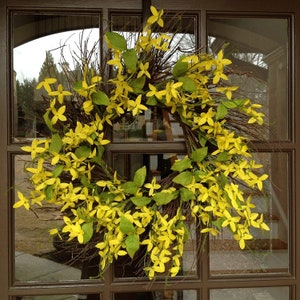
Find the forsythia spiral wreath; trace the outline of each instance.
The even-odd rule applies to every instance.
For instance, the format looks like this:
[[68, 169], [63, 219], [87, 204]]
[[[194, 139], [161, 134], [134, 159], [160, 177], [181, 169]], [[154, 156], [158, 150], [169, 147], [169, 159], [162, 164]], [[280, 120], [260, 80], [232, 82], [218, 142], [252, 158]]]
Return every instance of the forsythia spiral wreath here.
[[[189, 224], [191, 220], [201, 232], [216, 235], [224, 228], [228, 228], [241, 248], [245, 248], [245, 241], [252, 238], [249, 228], [253, 227], [268, 231], [268, 226], [264, 223], [263, 215], [253, 211], [254, 205], [251, 201], [251, 194], [244, 192], [245, 187], [253, 191], [262, 190], [264, 181], [268, 176], [261, 171], [262, 165], [256, 163], [247, 145], [247, 140], [232, 123], [233, 115], [247, 118], [249, 126], [263, 124], [264, 113], [258, 111], [262, 106], [253, 103], [248, 99], [239, 99], [232, 97], [238, 87], [223, 84], [228, 78], [225, 71], [230, 62], [221, 51], [215, 56], [204, 53], [183, 55], [168, 67], [169, 71], [159, 73], [159, 68], [154, 68], [156, 53], [168, 53], [170, 49], [170, 38], [168, 34], [154, 32], [154, 26], [164, 28], [163, 11], [151, 7], [152, 14], [139, 36], [133, 48], [129, 49], [125, 38], [117, 32], [106, 32], [105, 37], [111, 56], [107, 63], [112, 66], [114, 75], [105, 82], [100, 75], [95, 74], [92, 68], [85, 65], [82, 80], [75, 83], [73, 91], [65, 91], [55, 78], [47, 78], [38, 85], [37, 89], [44, 88], [49, 96], [49, 105], [43, 117], [51, 133], [49, 138], [34, 139], [31, 145], [22, 147], [23, 151], [31, 153], [31, 165], [27, 167], [32, 188], [28, 194], [18, 192], [18, 200], [13, 207], [23, 206], [28, 210], [32, 204], [42, 205], [46, 202], [59, 205], [65, 224], [61, 230], [53, 229], [52, 234], [68, 233], [70, 240], [76, 238], [80, 244], [87, 244], [95, 235], [100, 234], [96, 246], [100, 259], [100, 267], [103, 271], [120, 256], [129, 255], [132, 259], [140, 248], [144, 246], [146, 255], [144, 270], [151, 280], [160, 274], [174, 276], [180, 271], [184, 245], [189, 238]], [[146, 166], [139, 168], [132, 179], [124, 179], [108, 167], [104, 157], [105, 146], [111, 142], [106, 130], [127, 113], [135, 117], [156, 106], [169, 113], [181, 125], [185, 138], [187, 154], [184, 158], [176, 160], [171, 168], [172, 172], [166, 180], [148, 179]], [[70, 122], [70, 102], [80, 106], [81, 119]]]

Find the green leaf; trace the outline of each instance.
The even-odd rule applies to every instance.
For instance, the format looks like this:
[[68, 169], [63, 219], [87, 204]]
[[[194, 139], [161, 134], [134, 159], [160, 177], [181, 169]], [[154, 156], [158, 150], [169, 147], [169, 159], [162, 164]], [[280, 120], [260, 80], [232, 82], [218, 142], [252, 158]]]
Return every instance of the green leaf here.
[[74, 85], [73, 89], [77, 92], [82, 90], [83, 84], [82, 86], [82, 81], [77, 81]]
[[244, 104], [247, 100], [245, 99], [235, 99], [231, 100], [223, 101], [222, 103], [226, 108], [231, 109], [243, 106]]
[[206, 137], [201, 136], [199, 139], [200, 145], [203, 147], [206, 145], [207, 139]]
[[88, 241], [89, 242], [93, 235], [93, 222], [87, 222], [89, 223], [85, 223], [82, 225], [83, 235], [83, 242], [85, 245]]
[[180, 189], [180, 197], [183, 202], [188, 201], [196, 198], [195, 197], [195, 196], [193, 192], [188, 189], [184, 187], [183, 187], [181, 188]]
[[49, 149], [52, 152], [59, 153], [62, 147], [62, 141], [60, 136], [57, 132], [56, 134], [53, 134], [52, 137]]
[[122, 233], [129, 235], [135, 233], [135, 228], [133, 224], [124, 216], [121, 216], [120, 225], [120, 229]]
[[222, 225], [226, 219], [225, 217], [221, 217], [217, 218], [215, 221], [211, 221], [213, 222], [211, 223], [219, 229], [222, 229]]
[[142, 93], [146, 80], [146, 78], [147, 77], [143, 76], [139, 78], [132, 79], [129, 84], [133, 88], [134, 92], [134, 93], [139, 94], [137, 93]]
[[125, 240], [126, 250], [128, 254], [132, 259], [139, 248], [140, 246], [139, 236], [135, 234], [134, 234], [127, 236]]
[[52, 198], [53, 192], [53, 185], [49, 185], [44, 189], [45, 195], [47, 200], [50, 200]]
[[148, 205], [151, 201], [153, 199], [146, 197], [142, 196], [138, 197], [139, 196], [133, 196], [135, 197], [131, 197], [130, 199], [133, 203], [134, 204], [137, 206], [144, 206]]
[[113, 194], [109, 192], [101, 192], [99, 196], [100, 196], [101, 202], [103, 199], [103, 203], [107, 202], [105, 201], [109, 202], [113, 201], [114, 197], [115, 197], [114, 194]]
[[194, 174], [196, 182], [200, 182], [201, 181], [204, 176], [205, 178], [208, 174], [207, 172], [200, 170], [198, 170], [194, 172]]
[[218, 178], [218, 182], [221, 187], [224, 188], [228, 181], [227, 177], [224, 175], [225, 174], [221, 172]]
[[110, 101], [109, 98], [105, 92], [101, 91], [97, 91], [92, 94], [92, 100], [94, 104], [98, 105], [102, 105], [106, 106], [109, 105]]
[[227, 116], [228, 112], [228, 109], [221, 103], [220, 103], [217, 108], [216, 117], [217, 120], [223, 119]]
[[170, 203], [170, 202], [178, 197], [178, 191], [175, 191], [171, 193], [169, 192], [163, 192], [163, 191], [154, 195], [153, 198], [155, 201], [157, 205], [164, 205]]
[[156, 106], [157, 104], [157, 100], [155, 96], [150, 96], [152, 97], [149, 97], [146, 103], [147, 105], [152, 106]]
[[208, 148], [206, 147], [202, 147], [204, 148], [199, 148], [193, 151], [191, 155], [191, 159], [196, 162], [201, 162], [206, 157], [208, 152]]
[[97, 148], [97, 157], [100, 159], [102, 159], [105, 149], [103, 145], [98, 145]]
[[184, 242], [187, 242], [190, 238], [190, 231], [187, 227], [183, 221], [180, 221], [178, 224], [177, 222], [176, 229], [183, 229], [184, 231]]
[[79, 158], [86, 158], [90, 155], [91, 151], [90, 147], [86, 145], [82, 145], [78, 147], [75, 151], [75, 155]]
[[183, 172], [182, 172], [175, 177], [174, 177], [172, 181], [176, 183], [180, 184], [184, 186], [190, 184], [192, 182], [193, 178], [193, 174], [189, 171], [185, 171]]
[[132, 181], [129, 181], [125, 182], [125, 183], [121, 185], [122, 189], [126, 192], [124, 193], [131, 194], [135, 194], [138, 189], [137, 185], [133, 182]]
[[146, 174], [147, 170], [146, 171], [146, 166], [141, 167], [143, 168], [138, 169], [135, 173], [133, 180], [137, 187], [141, 187], [144, 183], [146, 178]]
[[80, 181], [83, 186], [85, 187], [89, 187], [90, 185], [90, 181], [87, 177], [87, 176], [84, 175], [80, 177]]
[[57, 178], [61, 173], [63, 171], [64, 165], [57, 164], [59, 165], [56, 165], [52, 172], [54, 178]]
[[216, 158], [216, 161], [223, 162], [223, 161], [227, 161], [229, 157], [229, 155], [227, 151], [222, 151], [224, 152], [219, 153]]
[[83, 219], [81, 220], [85, 220], [86, 219], [82, 212], [82, 210], [79, 206], [76, 210], [76, 211], [78, 218]]
[[57, 131], [53, 126], [49, 117], [49, 115], [50, 111], [46, 111], [46, 112], [43, 116], [44, 121], [47, 126], [50, 130], [51, 132], [55, 132]]
[[125, 64], [128, 69], [134, 72], [136, 71], [138, 61], [138, 57], [135, 49], [130, 49], [122, 53], [122, 56]]
[[177, 77], [184, 76], [188, 70], [188, 64], [187, 62], [183, 62], [182, 59], [185, 57], [183, 57], [179, 59], [174, 66], [172, 71], [173, 75], [173, 76], [177, 78]]
[[171, 170], [181, 172], [187, 169], [192, 167], [191, 162], [191, 161], [187, 156], [183, 158], [183, 159], [175, 161], [176, 162], [172, 165]]
[[196, 85], [194, 80], [186, 76], [184, 77], [180, 77], [179, 76], [178, 81], [183, 82], [183, 85], [182, 86], [185, 91], [190, 92], [194, 92], [196, 89]]
[[115, 32], [106, 32], [106, 34], [105, 34], [109, 42], [114, 49], [124, 51], [127, 49], [127, 45], [126, 40], [123, 36]]

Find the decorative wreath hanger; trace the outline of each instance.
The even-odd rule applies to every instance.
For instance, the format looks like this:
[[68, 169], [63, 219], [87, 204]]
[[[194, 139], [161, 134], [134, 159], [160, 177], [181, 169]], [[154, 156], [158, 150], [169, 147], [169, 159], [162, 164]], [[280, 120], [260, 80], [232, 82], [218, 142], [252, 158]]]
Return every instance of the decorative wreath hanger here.
[[[55, 78], [47, 78], [38, 84], [37, 89], [44, 88], [48, 95], [49, 104], [44, 115], [45, 122], [51, 133], [49, 138], [34, 139], [31, 145], [21, 148], [31, 154], [31, 165], [25, 169], [30, 175], [31, 189], [28, 194], [18, 191], [18, 200], [13, 207], [23, 206], [28, 210], [33, 204], [53, 203], [60, 208], [64, 223], [63, 228], [51, 230], [51, 234], [67, 234], [69, 240], [76, 239], [81, 244], [88, 244], [93, 240], [100, 259], [100, 267], [102, 271], [121, 256], [133, 257], [142, 246], [146, 250], [143, 268], [150, 280], [160, 275], [176, 276], [180, 270], [185, 243], [189, 240], [191, 227], [203, 234], [217, 235], [226, 227], [243, 250], [247, 241], [252, 239], [251, 228], [269, 229], [260, 213], [254, 212], [255, 206], [251, 200], [251, 193], [263, 190], [263, 181], [269, 176], [262, 172], [262, 165], [256, 163], [247, 145], [248, 139], [242, 129], [257, 128], [263, 124], [264, 113], [260, 112], [261, 106], [248, 99], [236, 98], [238, 87], [228, 84], [228, 67], [232, 62], [224, 57], [222, 49], [216, 56], [199, 52], [185, 54], [174, 60], [171, 44], [172, 34], [163, 33], [164, 28], [163, 11], [151, 6], [151, 15], [133, 46], [129, 45], [123, 35], [116, 32], [106, 32], [105, 37], [110, 54], [107, 64], [112, 67], [111, 76], [106, 80], [91, 67], [83, 62], [82, 79], [74, 84], [73, 90], [67, 92]], [[149, 170], [144, 166], [138, 169], [132, 178], [124, 179], [107, 165], [105, 158], [105, 147], [111, 142], [107, 129], [126, 115], [136, 117], [155, 107], [176, 120], [183, 130], [187, 151], [186, 155], [172, 164], [170, 174], [160, 181], [155, 177], [149, 178]]]

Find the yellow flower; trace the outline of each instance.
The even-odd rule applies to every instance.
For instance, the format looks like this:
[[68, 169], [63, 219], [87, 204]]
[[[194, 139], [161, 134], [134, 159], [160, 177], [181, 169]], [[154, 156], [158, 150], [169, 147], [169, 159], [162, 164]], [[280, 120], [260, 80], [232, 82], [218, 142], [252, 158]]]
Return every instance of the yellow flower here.
[[52, 90], [50, 86], [52, 84], [56, 82], [58, 80], [54, 78], [45, 78], [44, 81], [42, 81], [37, 85], [36, 89], [41, 89], [42, 87], [48, 92], [46, 93], [50, 93]]
[[139, 65], [140, 70], [137, 75], [137, 78], [139, 78], [143, 76], [144, 75], [148, 77], [149, 78], [151, 78], [151, 76], [149, 72], [148, 71], [149, 66], [149, 62], [146, 62], [144, 65], [141, 61]]
[[93, 106], [92, 100], [86, 100], [85, 102], [84, 100], [83, 107], [84, 111], [88, 116], [93, 109], [94, 109], [94, 104]]
[[167, 82], [166, 89], [165, 87], [166, 99], [166, 103], [168, 103], [170, 102], [172, 98], [177, 99], [178, 99], [179, 95], [179, 93], [177, 89], [181, 87], [183, 84], [183, 82], [175, 82], [177, 83], [171, 82]]
[[194, 122], [195, 124], [193, 128], [197, 128], [202, 125], [206, 124], [206, 123], [211, 126], [214, 126], [214, 118], [216, 114], [216, 112], [212, 109], [214, 108], [208, 108], [210, 109], [206, 112], [202, 112], [199, 116], [194, 117]]
[[232, 60], [226, 59], [223, 58], [224, 54], [223, 55], [223, 50], [220, 50], [217, 55], [217, 59], [216, 60], [218, 65], [220, 65], [220, 68], [223, 69], [223, 66], [229, 65], [233, 62], [230, 61]]
[[166, 91], [165, 90], [159, 91], [157, 91], [156, 87], [153, 85], [149, 83], [150, 92], [149, 90], [146, 95], [148, 97], [156, 96], [155, 97], [160, 100], [162, 99], [162, 98], [166, 93]]
[[57, 111], [55, 107], [54, 106], [51, 110], [51, 111], [53, 115], [52, 120], [51, 118], [51, 122], [53, 125], [57, 123], [58, 120], [62, 121], [62, 122], [67, 120], [66, 116], [64, 115], [66, 108], [66, 106], [61, 106]]
[[[47, 150], [49, 146], [47, 145], [49, 144], [47, 140], [42, 140], [34, 139], [32, 142], [31, 146], [25, 146], [21, 147], [22, 150], [26, 152], [31, 152], [31, 158], [33, 159], [35, 158], [37, 154], [43, 153]], [[44, 144], [44, 147], [40, 147], [38, 146], [42, 144]]]
[[230, 214], [226, 209], [223, 213], [224, 217], [226, 218], [222, 224], [222, 227], [225, 227], [229, 225], [230, 228], [232, 232], [236, 232], [237, 228], [236, 222], [237, 224], [240, 220], [240, 217], [238, 216], [234, 217], [233, 218]]
[[147, 110], [148, 109], [146, 105], [141, 104], [142, 96], [140, 93], [134, 102], [134, 100], [129, 100], [128, 103], [129, 107], [128, 110], [131, 111], [132, 111], [132, 115], [134, 116], [141, 113], [142, 112]]
[[224, 93], [229, 100], [232, 99], [232, 92], [237, 90], [239, 88], [236, 86], [230, 86], [228, 87], [217, 87], [216, 90], [218, 92]]
[[234, 234], [234, 239], [238, 241], [239, 243], [240, 248], [243, 249], [245, 248], [245, 241], [247, 240], [251, 240], [253, 237], [250, 233], [248, 229], [249, 228], [247, 228], [241, 224], [238, 224], [237, 227], [237, 232], [238, 233]]
[[156, 23], [161, 27], [165, 26], [164, 25], [164, 22], [162, 18], [164, 12], [161, 10], [157, 11], [157, 9], [153, 6], [151, 6], [150, 9], [153, 15], [148, 18], [147, 23], [148, 25], [152, 25], [152, 24]]
[[152, 196], [153, 195], [155, 190], [159, 189], [161, 187], [160, 185], [156, 183], [156, 177], [154, 177], [151, 182], [152, 183], [148, 183], [144, 185], [148, 190], [149, 188], [149, 196]]
[[57, 91], [52, 91], [47, 94], [50, 96], [57, 96], [57, 98], [60, 104], [62, 104], [64, 99], [64, 96], [71, 96], [72, 94], [72, 93], [68, 91], [64, 91], [63, 88], [62, 84], [59, 84], [58, 87]]
[[13, 207], [14, 208], [18, 208], [22, 206], [27, 210], [29, 210], [30, 206], [28, 199], [19, 191], [17, 192], [19, 201], [14, 204]]

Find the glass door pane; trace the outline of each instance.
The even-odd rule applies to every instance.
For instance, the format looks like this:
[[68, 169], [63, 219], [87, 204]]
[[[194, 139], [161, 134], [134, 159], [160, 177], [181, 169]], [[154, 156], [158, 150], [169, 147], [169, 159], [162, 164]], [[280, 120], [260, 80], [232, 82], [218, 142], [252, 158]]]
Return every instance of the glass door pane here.
[[210, 300], [242, 300], [246, 299], [253, 300], [284, 300], [289, 299], [290, 289], [286, 285], [282, 287], [270, 287], [248, 288], [226, 289], [211, 290], [210, 295]]
[[262, 104], [268, 117], [268, 128], [263, 135], [263, 139], [268, 140], [287, 140], [291, 139], [291, 107], [288, 88], [289, 82], [289, 70], [288, 66], [289, 60], [289, 20], [285, 18], [280, 19], [266, 18], [228, 18], [210, 17], [208, 23], [208, 34], [209, 50], [216, 54], [222, 47], [224, 50], [224, 55], [232, 61], [230, 79], [234, 85], [239, 86], [240, 97], [249, 97]]
[[99, 16], [77, 16], [20, 14], [16, 14], [13, 19], [14, 27], [13, 71], [14, 95], [12, 122], [13, 132], [13, 141], [18, 142], [30, 138], [43, 136], [48, 133], [42, 117], [44, 113], [46, 99], [41, 90], [36, 90], [36, 85], [47, 77], [56, 77], [65, 88], [69, 88], [71, 83], [75, 82], [81, 72], [82, 61], [87, 61], [99, 68], [99, 39], [100, 35], [99, 28]]
[[251, 274], [264, 273], [287, 273], [290, 271], [289, 236], [289, 210], [290, 196], [289, 191], [291, 187], [290, 179], [292, 162], [290, 156], [286, 153], [260, 153], [256, 155], [258, 161], [262, 163], [265, 167], [265, 171], [269, 174], [269, 178], [265, 186], [265, 192], [262, 194], [252, 195], [253, 202], [256, 206], [257, 211], [264, 214], [265, 220], [271, 231], [263, 232], [256, 230], [252, 230], [253, 240], [247, 242], [245, 250], [240, 250], [236, 242], [225, 229], [221, 235], [211, 239], [209, 244], [210, 254], [210, 272], [211, 276], [224, 275]]
[[[15, 243], [14, 280], [20, 282], [36, 282], [73, 281], [75, 280], [97, 278], [99, 271], [98, 265], [99, 263], [97, 250], [94, 250], [92, 244], [90, 250], [74, 241], [69, 241], [65, 238], [54, 237], [49, 234], [49, 231], [54, 228], [62, 228], [64, 224], [59, 207], [49, 204], [42, 207], [36, 204], [28, 211], [23, 207], [14, 210], [15, 216], [15, 222], [14, 226], [15, 230]], [[24, 172], [25, 168], [29, 167], [30, 157], [25, 155], [17, 155], [14, 159], [14, 179], [14, 187], [25, 195], [29, 187], [29, 183]]]

